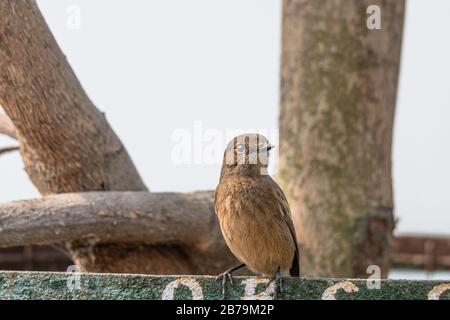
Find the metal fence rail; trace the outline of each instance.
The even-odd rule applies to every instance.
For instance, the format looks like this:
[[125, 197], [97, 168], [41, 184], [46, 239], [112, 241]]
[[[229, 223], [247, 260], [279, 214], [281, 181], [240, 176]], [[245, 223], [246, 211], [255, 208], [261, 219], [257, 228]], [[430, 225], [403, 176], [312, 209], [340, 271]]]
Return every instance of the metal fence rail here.
[[[223, 299], [220, 285], [213, 277], [205, 276], [159, 276], [116, 274], [30, 272], [7, 272], [0, 272], [0, 299], [153, 299]], [[373, 281], [361, 279], [325, 279], [283, 278], [284, 292], [278, 295], [278, 299], [434, 299], [450, 299], [450, 281], [381, 280], [379, 284]], [[268, 285], [270, 279], [253, 277], [236, 277], [233, 286], [228, 287], [226, 299], [273, 299], [274, 285]]]

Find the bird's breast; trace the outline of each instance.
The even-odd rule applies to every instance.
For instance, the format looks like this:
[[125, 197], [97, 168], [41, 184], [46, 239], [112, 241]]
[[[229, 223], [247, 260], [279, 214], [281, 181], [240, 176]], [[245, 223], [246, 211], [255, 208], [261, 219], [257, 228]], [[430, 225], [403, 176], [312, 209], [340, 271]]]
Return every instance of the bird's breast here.
[[216, 196], [216, 212], [224, 238], [230, 249], [237, 258], [255, 272], [272, 276], [280, 265], [282, 271], [290, 269], [295, 250], [294, 243], [281, 213], [279, 202], [274, 193], [262, 187], [247, 182], [241, 183], [234, 181], [232, 186], [225, 185], [217, 187]]

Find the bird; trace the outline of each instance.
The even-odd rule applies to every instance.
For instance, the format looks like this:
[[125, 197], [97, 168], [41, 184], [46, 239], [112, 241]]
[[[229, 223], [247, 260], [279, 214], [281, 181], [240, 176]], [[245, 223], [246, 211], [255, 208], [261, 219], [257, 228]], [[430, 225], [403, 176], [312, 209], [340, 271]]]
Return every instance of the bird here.
[[248, 133], [237, 136], [230, 141], [225, 149], [219, 182], [215, 192], [215, 210], [223, 237], [230, 250], [241, 264], [227, 270], [218, 276], [215, 280], [222, 280], [222, 292], [225, 296], [226, 281], [233, 283], [232, 273], [245, 266], [252, 272], [270, 278], [269, 286], [275, 280], [275, 295], [283, 290], [282, 285], [282, 277], [300, 277], [300, 271], [299, 248], [288, 202], [282, 190], [268, 173], [269, 151], [275, 148], [264, 135], [253, 133]]

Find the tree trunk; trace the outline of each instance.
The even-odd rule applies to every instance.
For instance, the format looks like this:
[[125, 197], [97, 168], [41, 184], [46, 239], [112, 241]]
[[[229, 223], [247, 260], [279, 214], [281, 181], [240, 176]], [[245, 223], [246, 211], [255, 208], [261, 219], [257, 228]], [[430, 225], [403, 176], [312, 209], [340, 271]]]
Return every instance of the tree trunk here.
[[[123, 190], [136, 191], [147, 190], [125, 148], [109, 125], [104, 114], [95, 107], [84, 91], [46, 24], [35, 2], [31, 0], [1, 0], [0, 8], [0, 103], [16, 127], [26, 172], [41, 194], [45, 195], [58, 193], [109, 190]], [[179, 273], [205, 273], [209, 265], [201, 265], [201, 256], [187, 248], [177, 246], [119, 245], [104, 243], [93, 246], [84, 240], [68, 244], [75, 262], [79, 265], [82, 271], [174, 274]]]
[[[367, 267], [374, 264], [380, 267], [382, 276], [386, 276], [389, 270], [388, 250], [394, 226], [391, 169], [391, 153], [392, 133], [400, 58], [404, 10], [404, 1], [395, 0], [387, 1], [336, 0], [332, 1], [301, 0], [283, 0], [280, 133], [280, 161], [279, 180], [287, 194], [293, 214], [299, 241], [303, 274], [312, 276], [353, 277], [368, 277]], [[377, 4], [381, 9], [381, 30], [369, 30], [366, 25], [368, 5]]]

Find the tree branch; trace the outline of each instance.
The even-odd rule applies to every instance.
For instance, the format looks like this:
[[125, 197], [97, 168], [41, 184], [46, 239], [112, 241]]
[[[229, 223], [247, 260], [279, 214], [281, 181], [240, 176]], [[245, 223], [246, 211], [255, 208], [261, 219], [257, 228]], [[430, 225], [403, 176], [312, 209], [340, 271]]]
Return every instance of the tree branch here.
[[16, 128], [21, 142], [21, 153], [24, 163], [24, 167], [30, 178], [41, 194], [72, 192], [116, 190], [117, 191], [148, 191], [125, 148], [107, 121], [103, 113], [97, 109], [87, 95], [49, 29], [35, 1], [27, 0], [20, 1], [5, 0], [0, 2], [0, 89], [0, 104]]
[[14, 139], [18, 139], [16, 130], [14, 125], [10, 119], [6, 114], [2, 113], [0, 113], [0, 134], [4, 134]]
[[1, 154], [6, 153], [18, 150], [21, 148], [18, 146], [9, 146], [7, 147], [1, 147], [0, 150], [0, 155], [3, 155]]
[[200, 248], [204, 251], [214, 247], [214, 254], [226, 253], [227, 249], [219, 230], [218, 224], [215, 219], [214, 206], [214, 194], [210, 190], [205, 192], [183, 193], [114, 192], [104, 192], [72, 193], [48, 196], [36, 199], [12, 202], [0, 205], [0, 247], [7, 247], [36, 244], [47, 244], [84, 239], [92, 240], [96, 243], [178, 244]]

